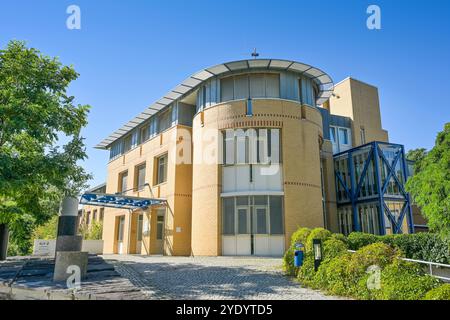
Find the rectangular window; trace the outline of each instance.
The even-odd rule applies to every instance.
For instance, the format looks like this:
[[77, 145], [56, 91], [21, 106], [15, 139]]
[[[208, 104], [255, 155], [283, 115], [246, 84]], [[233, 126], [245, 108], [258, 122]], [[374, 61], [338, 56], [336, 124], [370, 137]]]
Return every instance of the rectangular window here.
[[141, 214], [138, 216], [137, 227], [137, 241], [142, 241], [143, 225], [143, 214]]
[[298, 84], [299, 82], [299, 101], [302, 105], [304, 100], [303, 95], [303, 86], [302, 79], [299, 79]]
[[90, 210], [88, 213], [87, 211], [86, 218], [86, 225], [89, 225], [90, 223], [90, 213], [91, 215]]
[[250, 77], [250, 94], [252, 98], [258, 98], [265, 97], [265, 83], [264, 74], [251, 74]]
[[365, 132], [365, 128], [361, 127], [360, 131], [361, 143], [361, 144], [365, 144], [366, 142]]
[[207, 88], [208, 87], [204, 86], [202, 88], [202, 109], [206, 108], [207, 98]]
[[140, 190], [144, 188], [145, 182], [145, 178], [146, 164], [144, 164], [137, 166], [135, 169], [135, 190]]
[[335, 127], [330, 127], [330, 139], [333, 144], [337, 144], [336, 129]]
[[124, 237], [124, 232], [125, 216], [120, 216], [119, 219], [118, 224], [117, 241], [122, 242]]
[[164, 155], [159, 157], [156, 162], [157, 166], [157, 174], [156, 181], [158, 185], [167, 181], [167, 177], [168, 155], [166, 154]]
[[229, 101], [234, 99], [234, 78], [232, 77], [227, 77], [229, 78], [225, 78], [220, 81], [221, 100], [222, 102], [226, 101]]
[[266, 97], [273, 98], [279, 98], [280, 96], [280, 76], [277, 74], [267, 74], [265, 75]]
[[255, 233], [258, 234], [266, 234], [268, 233], [267, 226], [267, 209], [265, 208], [256, 208], [255, 212], [256, 224], [256, 228]]
[[148, 124], [144, 126], [140, 129], [140, 142], [143, 143], [149, 139], [150, 133], [149, 126]]
[[348, 145], [349, 143], [348, 133], [348, 129], [343, 128], [339, 128], [339, 143], [341, 144]]
[[127, 185], [128, 171], [126, 171], [119, 174], [119, 185], [118, 192], [121, 193], [125, 192], [126, 191], [128, 187]]
[[123, 147], [124, 153], [128, 151], [132, 148], [132, 136], [131, 134], [127, 136], [126, 136], [123, 141]]
[[284, 234], [282, 210], [282, 199], [284, 199], [280, 196], [270, 196], [270, 233], [273, 235], [277, 235]]
[[161, 240], [163, 239], [164, 229], [164, 210], [160, 210], [157, 217], [157, 231], [156, 238], [157, 240]]
[[93, 213], [93, 221], [96, 221], [97, 219], [97, 210], [94, 210]]
[[249, 92], [248, 76], [246, 75], [242, 75], [244, 76], [238, 76], [234, 77], [234, 99], [247, 99], [250, 97]]
[[250, 232], [249, 231], [248, 225], [249, 227], [248, 219], [249, 217], [248, 212], [248, 208], [238, 208], [237, 212], [238, 218], [238, 234], [247, 234]]
[[164, 112], [160, 115], [159, 116], [159, 131], [160, 133], [171, 127], [171, 115], [170, 108], [169, 110]]
[[100, 208], [100, 216], [99, 217], [101, 223], [104, 219], [104, 208]]
[[235, 233], [235, 217], [234, 198], [232, 197], [230, 198], [223, 198], [223, 234], [226, 235], [234, 235]]

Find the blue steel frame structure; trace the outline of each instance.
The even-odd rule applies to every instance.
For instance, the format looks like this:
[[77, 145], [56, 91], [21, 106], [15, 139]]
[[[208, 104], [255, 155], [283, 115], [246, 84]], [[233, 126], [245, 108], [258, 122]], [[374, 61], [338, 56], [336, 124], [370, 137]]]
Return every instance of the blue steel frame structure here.
[[[349, 187], [339, 172], [335, 168], [336, 183], [341, 185], [344, 189], [349, 201], [337, 201], [338, 207], [351, 204], [352, 210], [352, 216], [354, 231], [361, 231], [361, 227], [358, 215], [358, 204], [377, 201], [379, 209], [379, 228], [382, 235], [386, 233], [385, 220], [385, 214], [392, 225], [393, 233], [397, 234], [402, 233], [402, 226], [406, 215], [410, 234], [414, 232], [410, 195], [405, 191], [404, 184], [399, 179], [395, 173], [395, 169], [399, 161], [403, 179], [405, 183], [408, 177], [404, 146], [399, 144], [395, 144], [375, 141], [334, 155], [334, 160], [346, 156], [351, 185]], [[368, 169], [372, 162], [375, 170], [375, 176], [377, 189], [377, 193], [370, 197], [360, 199], [359, 195], [363, 184], [367, 176]], [[364, 148], [370, 148], [368, 155], [363, 164], [363, 170], [357, 182], [356, 178], [353, 157], [354, 154]], [[398, 218], [394, 216], [385, 201], [403, 202], [403, 206]], [[389, 183], [393, 179], [400, 192], [400, 196], [392, 197], [386, 193]], [[382, 149], [384, 147], [392, 148], [397, 150], [392, 163], [386, 157]], [[383, 182], [380, 169], [383, 164], [387, 168], [386, 177]]]

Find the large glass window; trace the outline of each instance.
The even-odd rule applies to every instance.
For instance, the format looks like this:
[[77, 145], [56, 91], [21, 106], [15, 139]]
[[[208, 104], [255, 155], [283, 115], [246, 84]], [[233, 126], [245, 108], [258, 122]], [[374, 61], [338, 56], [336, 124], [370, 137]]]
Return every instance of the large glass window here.
[[248, 234], [251, 232], [254, 234], [263, 234], [280, 235], [284, 234], [283, 217], [282, 196], [241, 196], [237, 197], [227, 197], [222, 199], [222, 222], [222, 231], [223, 235]]
[[232, 130], [226, 130], [222, 132], [223, 140], [223, 162], [225, 165], [244, 164], [277, 164], [281, 163], [280, 136], [280, 129], [273, 129], [252, 128], [244, 130], [242, 129]]
[[280, 98], [280, 85], [279, 74], [253, 73], [249, 74], [232, 76], [221, 79], [221, 101], [226, 101], [251, 98], [261, 98], [265, 97], [276, 98]]

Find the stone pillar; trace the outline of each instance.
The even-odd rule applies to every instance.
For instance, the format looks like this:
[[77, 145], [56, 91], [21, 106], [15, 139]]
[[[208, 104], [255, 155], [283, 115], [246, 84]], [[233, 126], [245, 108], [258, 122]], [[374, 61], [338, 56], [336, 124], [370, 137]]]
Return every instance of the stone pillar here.
[[62, 202], [58, 222], [58, 226], [55, 257], [54, 281], [65, 281], [71, 274], [72, 268], [69, 267], [77, 266], [80, 271], [80, 279], [86, 278], [88, 259], [88, 252], [81, 252], [82, 242], [82, 237], [77, 235], [78, 227], [78, 199], [73, 197], [65, 197]]
[[60, 210], [60, 215], [58, 221], [57, 239], [56, 244], [56, 249], [55, 256], [57, 251], [81, 251], [82, 237], [77, 235], [78, 227], [78, 199], [73, 197], [65, 197], [62, 202]]
[[0, 261], [6, 260], [7, 254], [7, 250], [9, 237], [9, 233], [8, 226], [5, 224], [0, 224]]

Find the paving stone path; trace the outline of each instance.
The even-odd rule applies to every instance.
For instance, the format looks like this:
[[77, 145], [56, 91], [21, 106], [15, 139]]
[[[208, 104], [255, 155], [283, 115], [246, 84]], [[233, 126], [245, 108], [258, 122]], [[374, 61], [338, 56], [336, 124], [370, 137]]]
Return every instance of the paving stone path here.
[[142, 289], [150, 299], [206, 299], [210, 300], [238, 299], [299, 300], [310, 300], [343, 299], [325, 295], [321, 292], [305, 288], [282, 273], [281, 264], [281, 259], [271, 258], [237, 257], [178, 257], [156, 256], [112, 255], [105, 255], [104, 258], [110, 263], [115, 265], [117, 271], [124, 277], [128, 278], [136, 286]]

